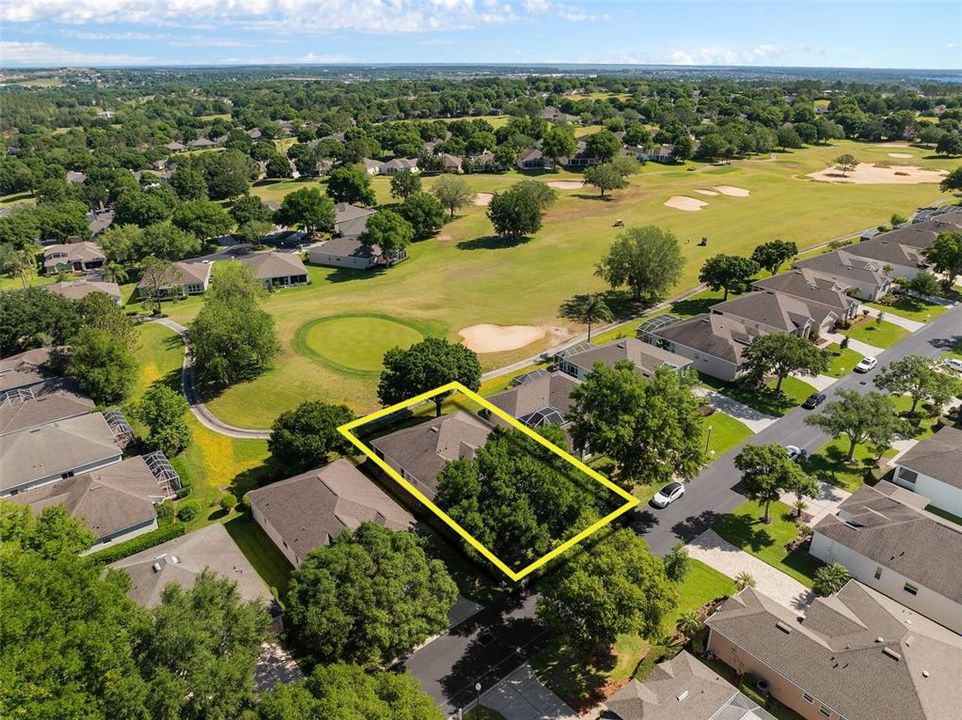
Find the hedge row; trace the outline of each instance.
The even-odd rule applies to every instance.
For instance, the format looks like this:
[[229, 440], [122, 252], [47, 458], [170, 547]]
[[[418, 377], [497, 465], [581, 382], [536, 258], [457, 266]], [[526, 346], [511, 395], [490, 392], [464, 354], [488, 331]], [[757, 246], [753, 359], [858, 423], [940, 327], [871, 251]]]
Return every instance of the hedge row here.
[[117, 545], [90, 555], [96, 564], [108, 564], [129, 556], [185, 534], [186, 526], [180, 522], [162, 527], [147, 533], [143, 534]]

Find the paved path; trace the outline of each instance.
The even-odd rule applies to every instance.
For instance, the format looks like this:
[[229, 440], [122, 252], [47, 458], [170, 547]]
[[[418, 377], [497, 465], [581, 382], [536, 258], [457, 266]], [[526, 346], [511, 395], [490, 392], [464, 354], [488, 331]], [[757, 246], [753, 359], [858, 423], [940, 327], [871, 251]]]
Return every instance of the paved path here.
[[[883, 353], [884, 349], [868, 344], [853, 338], [849, 338], [848, 348], [864, 356], [876, 357]], [[845, 336], [840, 333], [825, 333], [824, 337], [830, 341], [841, 344]]]
[[151, 321], [162, 325], [176, 332], [185, 343], [185, 353], [182, 368], [181, 381], [182, 391], [188, 401], [191, 413], [205, 427], [213, 431], [230, 437], [244, 439], [267, 439], [270, 435], [270, 430], [253, 430], [237, 427], [224, 422], [219, 419], [208, 410], [200, 397], [195, 385], [194, 378], [193, 359], [187, 346], [188, 329], [176, 322], [168, 318], [161, 318]]
[[539, 681], [529, 664], [525, 663], [489, 690], [481, 694], [481, 705], [499, 712], [507, 720], [578, 720], [578, 714]]
[[822, 375], [811, 376], [800, 373], [792, 373], [790, 376], [812, 386], [818, 391], [823, 391], [836, 382], [839, 379], [830, 376]]
[[890, 312], [881, 311], [875, 308], [863, 306], [864, 309], [868, 311], [870, 317], [877, 317], [884, 312], [883, 320], [906, 329], [913, 332], [922, 328], [925, 323], [908, 319], [894, 313]]
[[703, 398], [715, 409], [743, 423], [754, 433], [760, 432], [776, 421], [775, 417], [768, 415], [715, 391], [700, 386], [693, 389], [695, 395]]
[[755, 579], [757, 589], [784, 606], [796, 611], [803, 609], [811, 602], [813, 595], [809, 589], [793, 578], [725, 540], [712, 530], [708, 530], [689, 543], [688, 548], [690, 556], [733, 578], [746, 571]]
[[[809, 518], [806, 524], [813, 526], [825, 516], [836, 513], [838, 505], [850, 496], [849, 492], [825, 482], [817, 480], [819, 487], [819, 493], [814, 499], [804, 498], [809, 510], [805, 511]], [[795, 493], [786, 492], [781, 494], [781, 501], [791, 507], [796, 500]]]

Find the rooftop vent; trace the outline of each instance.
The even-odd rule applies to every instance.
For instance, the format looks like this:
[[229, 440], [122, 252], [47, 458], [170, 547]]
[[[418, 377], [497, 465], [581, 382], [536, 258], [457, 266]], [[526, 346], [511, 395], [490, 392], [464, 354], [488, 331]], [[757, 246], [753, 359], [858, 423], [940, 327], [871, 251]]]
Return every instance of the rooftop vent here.
[[889, 647], [883, 648], [883, 653], [889, 657], [897, 661], [901, 661], [901, 654], [897, 652], [893, 649]]
[[684, 700], [688, 697], [690, 691], [686, 690], [676, 696], [676, 700], [680, 702]]
[[786, 634], [790, 634], [792, 630], [790, 626], [780, 620], [776, 622], [776, 627], [781, 631]]
[[162, 567], [160, 561], [156, 562], [152, 565], [152, 569], [155, 573], [159, 573]]
[[925, 670], [923, 670], [922, 673], [921, 673], [924, 678], [928, 678], [930, 675], [929, 671]]
[[626, 346], [627, 345], [623, 342], [619, 342], [616, 346], [617, 347], [620, 349], [624, 349]]
[[883, 637], [879, 636], [875, 638], [875, 643], [880, 643], [884, 642], [884, 641]]
[[176, 563], [174, 564], [180, 563], [180, 559], [177, 555], [172, 555], [170, 559], [172, 563]]
[[436, 425], [435, 425], [430, 428], [430, 429], [432, 432], [437, 433], [439, 432], [439, 427]]

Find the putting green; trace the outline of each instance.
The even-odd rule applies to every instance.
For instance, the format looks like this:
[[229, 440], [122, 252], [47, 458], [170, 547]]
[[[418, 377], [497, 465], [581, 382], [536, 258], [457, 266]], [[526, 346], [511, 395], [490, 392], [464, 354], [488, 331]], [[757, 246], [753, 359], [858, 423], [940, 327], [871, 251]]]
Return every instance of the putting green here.
[[397, 346], [407, 348], [423, 339], [424, 335], [414, 324], [384, 316], [364, 314], [327, 316], [308, 322], [298, 328], [294, 340], [294, 348], [302, 354], [332, 369], [349, 374], [377, 375], [381, 372], [383, 355], [389, 349]]

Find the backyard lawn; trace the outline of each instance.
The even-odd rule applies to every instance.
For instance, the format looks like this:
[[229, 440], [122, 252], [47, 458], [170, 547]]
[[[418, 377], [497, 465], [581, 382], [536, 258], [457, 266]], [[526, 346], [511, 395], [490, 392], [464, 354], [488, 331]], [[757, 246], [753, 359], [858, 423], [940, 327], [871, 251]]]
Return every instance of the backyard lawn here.
[[853, 350], [846, 348], [842, 349], [838, 343], [833, 343], [824, 348], [830, 355], [828, 372], [826, 374], [832, 377], [841, 378], [852, 372], [854, 368], [861, 360], [863, 356]]
[[234, 541], [281, 603], [285, 601], [290, 575], [294, 569], [273, 542], [264, 532], [259, 525], [248, 516], [237, 516], [226, 522], [225, 526]]
[[855, 325], [851, 328], [839, 331], [852, 339], [860, 341], [881, 349], [885, 349], [898, 342], [911, 333], [907, 329], [883, 319], [880, 323], [875, 319], [869, 319]]
[[808, 587], [812, 586], [815, 571], [821, 563], [805, 551], [800, 549], [788, 554], [784, 545], [797, 537], [800, 532], [792, 517], [793, 511], [789, 506], [781, 502], [772, 502], [770, 511], [771, 523], [766, 526], [762, 521], [764, 506], [754, 501], [747, 501], [715, 522], [713, 529], [723, 538], [794, 578]]
[[947, 306], [926, 301], [905, 295], [893, 296], [891, 303], [875, 303], [871, 302], [863, 304], [885, 313], [889, 313], [919, 322], [926, 322], [933, 319], [947, 310]]

